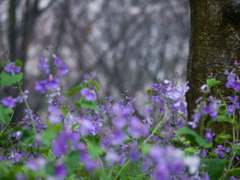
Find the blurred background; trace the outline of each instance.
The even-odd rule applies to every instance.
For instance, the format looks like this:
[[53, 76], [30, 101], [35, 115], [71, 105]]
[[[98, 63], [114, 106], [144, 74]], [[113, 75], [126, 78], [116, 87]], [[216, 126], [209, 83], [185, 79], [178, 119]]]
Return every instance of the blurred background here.
[[120, 100], [124, 94], [138, 98], [137, 104], [147, 99], [146, 90], [152, 83], [156, 82], [160, 79], [176, 77], [175, 71], [182, 72], [182, 81], [185, 81], [185, 77], [190, 29], [190, 19], [189, 4], [188, 0], [0, 0], [0, 62], [4, 61], [8, 55], [12, 61], [19, 59], [24, 62], [24, 73], [25, 73], [23, 86], [30, 91], [30, 95], [29, 100], [34, 111], [39, 111], [43, 103], [43, 96], [38, 93], [34, 90], [35, 82], [45, 76], [42, 73], [37, 67], [40, 61], [40, 57], [49, 57], [46, 47], [51, 44], [56, 47], [54, 51], [60, 57], [70, 70], [69, 74], [63, 78], [63, 89], [68, 90], [77, 85], [84, 79], [84, 74], [95, 73], [103, 93], [107, 96], [112, 95], [116, 101]]

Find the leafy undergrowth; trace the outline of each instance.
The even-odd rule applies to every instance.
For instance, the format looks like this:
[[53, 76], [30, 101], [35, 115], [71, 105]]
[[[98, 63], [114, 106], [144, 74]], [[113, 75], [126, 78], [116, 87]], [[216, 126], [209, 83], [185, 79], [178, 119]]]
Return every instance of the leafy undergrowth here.
[[[112, 97], [103, 97], [98, 82], [94, 80], [95, 74], [86, 75], [82, 83], [66, 92], [61, 91], [60, 78], [70, 71], [58, 56], [53, 55], [48, 59], [42, 57], [39, 67], [46, 75], [46, 79], [36, 82], [35, 89], [46, 97], [47, 112], [37, 116], [31, 109], [27, 101], [29, 90], [22, 90], [21, 85], [23, 74], [21, 70], [22, 65], [21, 61], [3, 63], [4, 69], [0, 75], [0, 81], [2, 88], [6, 86], [18, 86], [20, 96], [14, 97], [10, 96], [2, 99], [0, 106], [0, 179], [69, 179], [101, 179], [105, 180], [112, 179], [135, 179], [154, 179], [158, 180], [173, 179], [235, 179], [240, 178], [239, 158], [240, 150], [238, 143], [239, 125], [237, 119], [239, 115], [239, 106], [237, 93], [240, 89], [240, 84], [238, 74], [239, 63], [235, 63], [236, 69], [226, 73], [228, 81], [226, 86], [235, 92], [235, 96], [224, 99], [215, 99], [210, 92], [213, 87], [219, 91], [218, 86], [221, 82], [212, 77], [200, 88], [204, 95], [197, 100], [196, 110], [194, 111], [193, 120], [187, 123], [186, 118], [187, 114], [185, 94], [188, 90], [188, 83], [181, 85], [177, 85], [177, 79], [172, 81], [163, 80], [151, 85], [151, 88], [147, 90], [148, 98], [140, 112], [136, 113], [134, 106], [135, 99], [126, 95], [123, 100], [115, 103]], [[20, 103], [24, 103], [26, 108], [26, 114], [24, 118], [19, 124], [11, 125], [11, 120], [15, 109]], [[222, 133], [216, 135], [210, 130], [213, 124], [223, 122], [231, 124], [233, 130], [231, 134]], [[73, 103], [68, 99], [77, 92], [81, 97]], [[200, 134], [195, 131], [195, 127], [200, 127]], [[211, 118], [204, 127], [206, 118]], [[50, 66], [55, 66], [54, 70], [50, 70]]]

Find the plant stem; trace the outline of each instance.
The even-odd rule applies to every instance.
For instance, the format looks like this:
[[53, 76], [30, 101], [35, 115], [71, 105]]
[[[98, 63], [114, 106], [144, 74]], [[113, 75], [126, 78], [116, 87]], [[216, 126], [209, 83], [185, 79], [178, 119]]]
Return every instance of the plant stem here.
[[121, 173], [129, 163], [131, 161], [128, 160], [120, 170], [114, 179], [115, 180], [116, 180]]
[[105, 172], [103, 164], [101, 158], [98, 156], [99, 161], [103, 170], [104, 174], [105, 174]]
[[[165, 120], [168, 113], [168, 109], [167, 107], [163, 118], [162, 119], [157, 125], [150, 135], [141, 145], [137, 150], [138, 152], [139, 148], [140, 150], [142, 146], [147, 143], [147, 142], [156, 132], [164, 120]], [[115, 180], [117, 179], [120, 174], [129, 163], [129, 159], [125, 164], [120, 170], [114, 179]]]
[[164, 120], [165, 120], [168, 113], [168, 109], [167, 107], [164, 115], [164, 116], [161, 121], [157, 124], [156, 128], [153, 130], [149, 137], [145, 140], [141, 146], [147, 143], [147, 142], [156, 132]]
[[139, 178], [150, 173], [156, 169], [154, 168], [149, 171], [145, 173], [139, 175], [135, 178]]
[[[2, 134], [6, 129], [10, 123], [14, 114], [15, 108], [17, 107], [15, 107], [12, 114], [11, 115], [10, 119], [8, 123], [6, 125], [1, 131], [0, 135], [2, 135]], [[3, 127], [3, 126], [2, 125], [2, 127]]]
[[21, 93], [23, 99], [28, 111], [30, 118], [32, 122], [32, 123], [35, 133], [37, 132], [36, 129], [35, 123], [33, 117], [33, 115], [32, 114], [28, 103], [24, 96], [24, 92], [22, 90], [20, 82], [18, 84], [20, 93]]

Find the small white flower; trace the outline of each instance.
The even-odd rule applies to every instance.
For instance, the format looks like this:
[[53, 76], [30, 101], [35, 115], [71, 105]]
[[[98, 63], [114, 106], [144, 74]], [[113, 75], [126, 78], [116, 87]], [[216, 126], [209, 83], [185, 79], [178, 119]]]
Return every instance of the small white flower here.
[[210, 93], [210, 89], [208, 85], [207, 84], [203, 84], [205, 85], [202, 85], [200, 89], [201, 89], [201, 93], [202, 91], [205, 95], [206, 94]]
[[187, 167], [188, 166], [190, 174], [192, 174], [196, 173], [196, 172], [198, 169], [199, 163], [200, 165], [200, 161], [199, 157], [195, 157], [197, 156], [193, 157], [185, 157], [184, 159], [184, 163]]

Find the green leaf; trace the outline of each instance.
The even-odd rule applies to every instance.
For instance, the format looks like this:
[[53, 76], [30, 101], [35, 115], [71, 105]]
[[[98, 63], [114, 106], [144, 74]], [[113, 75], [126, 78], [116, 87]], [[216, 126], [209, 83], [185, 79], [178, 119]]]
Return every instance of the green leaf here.
[[17, 66], [22, 67], [23, 65], [22, 61], [18, 60], [15, 61], [15, 66]]
[[45, 172], [46, 174], [51, 176], [55, 176], [55, 169], [54, 171], [55, 162], [53, 161], [48, 163], [47, 163], [45, 167]]
[[92, 82], [98, 92], [100, 90], [99, 85], [97, 81], [92, 81]]
[[8, 64], [5, 60], [2, 64], [3, 67], [7, 66], [7, 64]]
[[225, 162], [224, 160], [220, 159], [204, 159], [202, 164], [204, 164], [204, 166], [206, 169], [211, 180], [217, 180], [221, 179], [222, 176], [224, 172]]
[[145, 144], [142, 148], [142, 154], [146, 155], [146, 153], [147, 155], [152, 147], [151, 145], [147, 144]]
[[34, 142], [35, 140], [35, 132], [31, 130], [25, 129], [22, 130], [22, 135], [20, 139], [20, 141], [26, 143], [27, 145]]
[[226, 140], [231, 139], [231, 135], [229, 134], [222, 134], [218, 135], [215, 139], [215, 143], [216, 142], [219, 144], [224, 143]]
[[13, 110], [4, 106], [5, 105], [0, 104], [0, 121], [4, 124], [10, 123], [8, 122], [11, 120], [9, 114], [12, 114], [13, 112]]
[[200, 136], [194, 131], [186, 127], [182, 127], [176, 134], [176, 137], [183, 135], [194, 145], [198, 145], [198, 146], [206, 148], [210, 148], [212, 146], [212, 142], [208, 142]]
[[99, 145], [92, 143], [89, 141], [87, 141], [88, 153], [89, 153], [91, 158], [96, 158], [102, 154], [104, 153], [104, 151]]
[[80, 158], [80, 152], [78, 151], [72, 151], [71, 153], [67, 155], [64, 159], [64, 164], [67, 168], [68, 169], [68, 173], [70, 173], [70, 174], [76, 169], [78, 164], [79, 164]]
[[151, 101], [146, 102], [144, 104], [145, 106], [149, 106], [153, 104], [153, 102]]
[[6, 87], [4, 86], [9, 86], [13, 84], [17, 83], [21, 81], [23, 77], [23, 73], [22, 72], [18, 74], [15, 74], [13, 77], [11, 74], [4, 71], [2, 71], [2, 73], [0, 75], [0, 80], [2, 88]]
[[227, 173], [229, 173], [234, 176], [238, 178], [240, 178], [240, 168], [233, 168], [235, 169], [231, 169], [227, 170]]
[[236, 152], [236, 155], [240, 156], [240, 147], [235, 145], [232, 145], [232, 150], [230, 150]]
[[218, 116], [217, 117], [217, 122], [221, 122], [219, 123], [223, 122], [227, 122], [230, 123], [234, 126], [237, 126], [237, 121], [233, 119], [226, 116], [220, 115]]
[[207, 128], [210, 128], [214, 123], [214, 121], [212, 119], [208, 121], [207, 124]]
[[191, 155], [200, 151], [196, 148], [194, 147], [190, 147], [185, 149], [184, 150], [185, 154], [187, 155]]
[[74, 131], [78, 130], [76, 129], [81, 125], [79, 124], [75, 124], [72, 126], [72, 130]]
[[48, 123], [48, 127], [41, 136], [41, 139], [44, 144], [49, 145], [51, 144], [53, 139], [57, 137], [58, 132], [62, 131], [61, 130], [61, 125], [59, 124], [55, 125], [51, 124]]
[[209, 87], [210, 88], [218, 85], [222, 82], [217, 80], [214, 78], [210, 78], [212, 79], [207, 79], [207, 84]]
[[[158, 129], [155, 133], [156, 135], [162, 138], [164, 138], [164, 136]], [[154, 128], [149, 129], [151, 130], [152, 133], [154, 130]]]
[[78, 106], [82, 107], [86, 109], [92, 110], [96, 110], [99, 111], [99, 109], [94, 101], [87, 101], [87, 100], [83, 98], [81, 101], [77, 101], [75, 104]]
[[11, 127], [10, 131], [6, 131], [2, 134], [0, 136], [0, 145], [1, 143], [2, 142], [8, 137], [9, 137], [9, 135], [13, 133], [18, 131], [22, 131], [23, 130], [23, 126], [16, 126], [12, 128]]
[[63, 105], [60, 106], [61, 110], [62, 114], [63, 114], [64, 118], [68, 118], [67, 117], [70, 112], [70, 108], [66, 105], [61, 104]]
[[69, 91], [64, 93], [66, 96], [71, 96], [85, 87], [81, 86], [83, 85], [79, 85], [73, 88]]
[[154, 91], [153, 89], [148, 89], [147, 92], [148, 96], [151, 96]]

